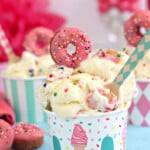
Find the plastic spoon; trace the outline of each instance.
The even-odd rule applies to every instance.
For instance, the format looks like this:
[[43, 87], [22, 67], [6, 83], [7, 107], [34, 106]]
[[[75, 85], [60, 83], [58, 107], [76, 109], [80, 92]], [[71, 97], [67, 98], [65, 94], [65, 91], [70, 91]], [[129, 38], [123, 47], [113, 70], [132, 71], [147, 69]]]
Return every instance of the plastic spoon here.
[[134, 69], [137, 65], [140, 60], [144, 57], [146, 51], [150, 49], [150, 30], [149, 28], [148, 32], [147, 32], [139, 43], [137, 47], [135, 49], [133, 53], [132, 53], [127, 61], [120, 71], [116, 77], [113, 82], [106, 85], [106, 88], [110, 89], [118, 98], [119, 94], [119, 89], [123, 83], [130, 74]]

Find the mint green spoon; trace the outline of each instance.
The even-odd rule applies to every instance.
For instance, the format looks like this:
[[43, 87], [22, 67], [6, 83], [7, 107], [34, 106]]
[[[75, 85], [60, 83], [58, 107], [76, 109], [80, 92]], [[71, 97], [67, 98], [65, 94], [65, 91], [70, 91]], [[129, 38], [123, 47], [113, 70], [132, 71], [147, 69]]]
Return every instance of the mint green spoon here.
[[147, 32], [139, 43], [137, 47], [135, 49], [133, 53], [132, 53], [127, 61], [120, 71], [116, 77], [113, 82], [106, 85], [106, 88], [109, 88], [118, 98], [119, 94], [119, 89], [120, 87], [126, 79], [134, 69], [137, 65], [140, 60], [144, 57], [146, 51], [150, 49], [150, 30], [149, 28], [148, 32]]

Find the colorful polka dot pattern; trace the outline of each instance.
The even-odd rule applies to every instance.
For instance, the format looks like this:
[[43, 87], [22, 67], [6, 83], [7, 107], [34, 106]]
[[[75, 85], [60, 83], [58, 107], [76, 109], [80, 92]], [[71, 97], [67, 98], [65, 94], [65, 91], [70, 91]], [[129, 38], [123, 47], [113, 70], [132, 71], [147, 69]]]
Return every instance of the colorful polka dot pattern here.
[[55, 146], [59, 147], [60, 150], [74, 150], [73, 145], [71, 145], [71, 138], [72, 138], [75, 125], [77, 124], [82, 127], [85, 132], [87, 136], [87, 144], [85, 148], [85, 150], [107, 150], [108, 146], [106, 145], [111, 142], [110, 150], [125, 150], [125, 134], [124, 136], [126, 126], [127, 118], [127, 113], [125, 110], [124, 112], [108, 113], [108, 115], [94, 116], [81, 116], [75, 119], [67, 119], [65, 120], [57, 116], [53, 113], [47, 113], [49, 125], [49, 130], [51, 138], [52, 145], [54, 146], [53, 149], [55, 150], [56, 148]]

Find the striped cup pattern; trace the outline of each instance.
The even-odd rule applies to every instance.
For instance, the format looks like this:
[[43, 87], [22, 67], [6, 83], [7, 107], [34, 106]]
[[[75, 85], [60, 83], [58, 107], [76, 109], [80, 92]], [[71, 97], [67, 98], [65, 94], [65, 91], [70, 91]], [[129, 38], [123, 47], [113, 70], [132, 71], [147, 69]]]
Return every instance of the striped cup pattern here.
[[40, 85], [44, 83], [45, 79], [45, 78], [38, 77], [40, 78], [17, 79], [13, 78], [2, 77], [3, 79], [4, 89], [6, 97], [10, 102], [14, 109], [16, 116], [16, 121], [18, 122], [23, 121], [31, 123], [40, 122], [47, 122], [46, 114], [45, 113], [42, 108], [37, 99], [37, 89]]

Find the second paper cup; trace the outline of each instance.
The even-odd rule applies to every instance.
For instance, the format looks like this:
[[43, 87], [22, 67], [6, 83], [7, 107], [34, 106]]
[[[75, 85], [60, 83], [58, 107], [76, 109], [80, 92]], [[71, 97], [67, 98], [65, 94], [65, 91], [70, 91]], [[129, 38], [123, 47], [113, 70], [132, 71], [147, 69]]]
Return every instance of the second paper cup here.
[[45, 81], [45, 77], [41, 77], [27, 78], [23, 79], [17, 78], [6, 77], [2, 75], [2, 78], [4, 86], [4, 90], [6, 97], [10, 102], [15, 112], [16, 116], [16, 121], [18, 122], [23, 121], [31, 123], [40, 122], [46, 122], [46, 115], [44, 111], [42, 110], [41, 105], [36, 101], [38, 101], [36, 97], [37, 92], [37, 88]]

